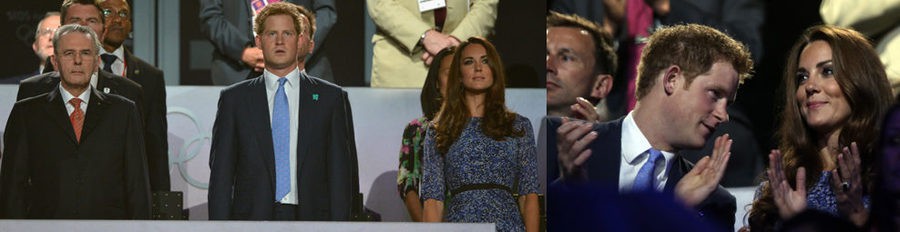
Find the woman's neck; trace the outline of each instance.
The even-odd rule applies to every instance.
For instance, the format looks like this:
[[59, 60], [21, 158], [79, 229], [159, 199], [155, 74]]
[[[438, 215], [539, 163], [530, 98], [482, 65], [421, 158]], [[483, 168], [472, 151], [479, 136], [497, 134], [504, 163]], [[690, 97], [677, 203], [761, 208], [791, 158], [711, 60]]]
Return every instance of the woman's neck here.
[[471, 117], [483, 117], [484, 115], [485, 102], [486, 98], [486, 93], [468, 93], [468, 91], [465, 95], [466, 107], [467, 107]]

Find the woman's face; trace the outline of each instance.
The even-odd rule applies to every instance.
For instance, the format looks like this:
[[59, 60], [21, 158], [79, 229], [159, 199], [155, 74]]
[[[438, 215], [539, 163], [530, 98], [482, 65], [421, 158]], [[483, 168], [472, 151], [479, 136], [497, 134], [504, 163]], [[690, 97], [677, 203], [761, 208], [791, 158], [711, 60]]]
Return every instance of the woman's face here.
[[466, 90], [472, 92], [484, 92], [492, 86], [494, 80], [490, 64], [485, 48], [479, 44], [472, 44], [464, 49], [461, 56], [460, 65], [462, 76], [462, 83]]
[[824, 41], [814, 41], [805, 47], [801, 53], [796, 78], [798, 85], [796, 92], [797, 103], [803, 118], [808, 126], [820, 133], [827, 133], [839, 128], [850, 116], [851, 108], [844, 95], [836, 79], [832, 51], [828, 43]]
[[441, 96], [446, 98], [447, 94], [447, 82], [449, 78], [449, 74], [451, 66], [453, 59], [453, 54], [446, 54], [440, 62], [440, 67], [438, 75], [439, 79], [439, 88]]
[[885, 122], [883, 134], [884, 138], [882, 138], [884, 142], [881, 149], [883, 156], [882, 164], [884, 169], [885, 186], [888, 190], [896, 192], [900, 191], [900, 109], [887, 116], [887, 121]]

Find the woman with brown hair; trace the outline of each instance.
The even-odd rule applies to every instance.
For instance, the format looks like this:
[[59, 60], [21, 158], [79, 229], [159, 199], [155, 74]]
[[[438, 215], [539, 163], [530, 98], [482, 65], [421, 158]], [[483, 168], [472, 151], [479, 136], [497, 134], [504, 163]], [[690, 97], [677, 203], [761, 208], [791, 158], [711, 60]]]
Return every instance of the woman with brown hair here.
[[759, 188], [749, 214], [750, 229], [754, 231], [769, 231], [777, 229], [780, 223], [807, 209], [823, 211], [848, 220], [860, 227], [864, 225], [868, 217], [868, 205], [872, 179], [872, 160], [878, 140], [881, 119], [892, 102], [891, 91], [882, 65], [872, 46], [864, 36], [853, 30], [831, 26], [815, 26], [808, 29], [795, 45], [788, 58], [784, 76], [785, 96], [784, 109], [778, 134], [780, 138], [779, 149], [770, 152], [766, 179]]
[[[535, 143], [530, 120], [507, 109], [505, 105], [505, 78], [501, 61], [494, 45], [482, 38], [471, 38], [459, 45], [451, 67], [446, 99], [441, 109], [427, 132], [425, 143], [425, 156], [421, 197], [425, 200], [424, 219], [429, 222], [443, 221], [444, 201], [448, 201], [446, 222], [481, 222], [496, 223], [498, 231], [538, 231], [537, 175]], [[448, 189], [453, 199], [444, 196]], [[512, 194], [518, 194], [519, 198], [515, 199]]]

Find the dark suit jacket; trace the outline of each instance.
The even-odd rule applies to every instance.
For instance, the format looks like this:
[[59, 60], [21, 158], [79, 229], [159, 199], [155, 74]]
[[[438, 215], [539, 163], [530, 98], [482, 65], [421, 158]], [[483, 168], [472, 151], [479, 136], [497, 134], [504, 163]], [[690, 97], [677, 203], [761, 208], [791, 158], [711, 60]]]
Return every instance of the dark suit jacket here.
[[[108, 89], [110, 94], [120, 95], [135, 102], [139, 110], [142, 119], [143, 135], [144, 142], [149, 160], [151, 187], [152, 191], [169, 191], [169, 182], [167, 144], [167, 127], [165, 113], [165, 97], [164, 86], [159, 83], [151, 83], [157, 80], [149, 80], [154, 72], [146, 68], [136, 67], [132, 70], [132, 66], [143, 66], [141, 65], [128, 65], [129, 73], [141, 73], [136, 75], [136, 79], [147, 82], [146, 89], [136, 82], [104, 71], [99, 71], [97, 88], [100, 92], [104, 92]], [[59, 72], [53, 71], [23, 80], [19, 85], [17, 96], [18, 100], [48, 92], [54, 89], [58, 86], [60, 79]], [[146, 94], [144, 90], [154, 91]], [[160, 75], [157, 82], [162, 82]]]
[[[595, 124], [593, 130], [597, 132], [599, 136], [588, 147], [594, 152], [584, 165], [588, 173], [588, 178], [587, 182], [591, 185], [597, 185], [606, 188], [618, 189], [621, 157], [621, 138], [623, 117], [617, 120], [605, 123]], [[734, 197], [723, 188], [719, 186], [710, 196], [697, 206], [699, 212], [723, 229], [733, 230], [736, 201]], [[669, 193], [673, 192], [675, 186], [682, 177], [692, 169], [693, 165], [682, 157], [677, 156], [669, 171], [668, 178], [664, 191]], [[560, 172], [556, 148], [547, 149], [548, 179], [551, 183], [548, 192], [553, 192], [553, 188], [565, 188], [568, 183], [559, 179]], [[561, 124], [560, 118], [555, 117], [545, 118], [547, 126], [547, 143], [556, 145], [556, 130]], [[551, 208], [554, 202], [547, 202]], [[569, 198], [564, 200], [578, 200]], [[552, 214], [547, 216], [552, 219]]]
[[151, 191], [170, 191], [170, 179], [168, 165], [168, 157], [166, 92], [163, 72], [157, 68], [147, 63], [135, 56], [125, 48], [126, 77], [140, 85], [143, 91], [143, 107], [145, 110], [145, 140], [150, 176]]
[[60, 91], [55, 89], [49, 92], [17, 102], [13, 108], [6, 128], [4, 153], [0, 175], [0, 219], [150, 219], [150, 196], [140, 118], [133, 102], [119, 96], [104, 94], [95, 90], [91, 92], [81, 136], [81, 143], [77, 142]]
[[[248, 46], [255, 46], [252, 30], [254, 24], [251, 20], [250, 3], [245, 0], [201, 0], [199, 18], [202, 23], [200, 30], [212, 44], [214, 48], [211, 70], [213, 85], [229, 85], [256, 76], [251, 74], [252, 69], [246, 66], [241, 60], [243, 50]], [[316, 14], [316, 32], [314, 36], [315, 48], [322, 48], [331, 29], [337, 21], [336, 5], [334, 0], [286, 0], [288, 2], [303, 6]], [[307, 57], [305, 65], [309, 74], [328, 80], [333, 81], [330, 64], [323, 50], [314, 49], [312, 54]]]
[[[210, 183], [208, 192], [209, 216], [210, 220], [273, 220], [273, 215], [275, 184], [273, 144], [264, 78], [260, 76], [228, 87], [221, 92], [213, 132], [210, 159]], [[355, 157], [350, 157], [355, 149], [350, 125], [349, 104], [346, 92], [337, 86], [317, 78], [301, 75], [299, 113], [299, 122], [297, 154], [297, 190], [299, 209], [296, 220], [338, 221], [349, 220], [352, 196], [358, 191], [358, 182], [354, 172], [356, 168]]]

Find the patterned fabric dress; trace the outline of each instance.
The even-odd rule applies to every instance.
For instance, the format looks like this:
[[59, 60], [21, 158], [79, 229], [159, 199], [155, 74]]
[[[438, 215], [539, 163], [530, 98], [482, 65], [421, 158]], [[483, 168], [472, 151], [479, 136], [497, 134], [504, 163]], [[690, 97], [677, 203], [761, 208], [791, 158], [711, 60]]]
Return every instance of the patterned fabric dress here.
[[521, 137], [508, 137], [503, 141], [495, 141], [481, 132], [481, 118], [471, 118], [459, 137], [451, 146], [445, 156], [437, 151], [434, 130], [428, 129], [425, 144], [425, 159], [423, 167], [423, 177], [421, 199], [433, 199], [445, 202], [447, 213], [445, 220], [449, 222], [479, 222], [496, 223], [497, 231], [524, 231], [524, 226], [517, 202], [509, 192], [498, 188], [469, 190], [457, 194], [451, 199], [445, 199], [445, 192], [465, 185], [478, 184], [497, 184], [506, 186], [521, 195], [538, 193], [535, 141], [530, 120], [518, 114], [513, 127], [526, 133]]
[[397, 180], [398, 191], [401, 198], [405, 198], [406, 193], [413, 190], [418, 192], [420, 187], [422, 172], [421, 164], [422, 160], [424, 136], [425, 136], [425, 125], [429, 124], [425, 117], [421, 117], [413, 120], [408, 124], [404, 130], [399, 158], [399, 164]]

